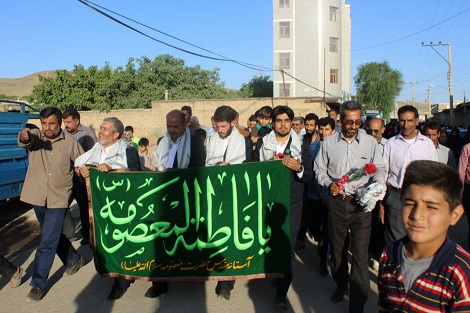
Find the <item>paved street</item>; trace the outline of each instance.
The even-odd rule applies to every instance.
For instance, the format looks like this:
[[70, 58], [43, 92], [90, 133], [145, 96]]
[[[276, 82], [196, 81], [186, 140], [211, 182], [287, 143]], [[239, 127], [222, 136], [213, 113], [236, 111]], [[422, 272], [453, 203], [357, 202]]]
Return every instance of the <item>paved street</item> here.
[[[41, 302], [26, 302], [26, 295], [30, 289], [30, 281], [35, 249], [38, 243], [39, 229], [34, 213], [28, 206], [15, 202], [0, 210], [0, 253], [5, 255], [16, 264], [21, 266], [26, 270], [22, 285], [15, 289], [8, 288], [8, 281], [2, 278], [0, 282], [0, 312], [33, 312], [37, 313], [100, 312], [104, 313], [111, 312], [235, 312], [277, 312], [273, 307], [275, 289], [272, 280], [266, 279], [236, 282], [230, 301], [217, 299], [214, 290], [217, 282], [180, 282], [170, 283], [170, 292], [156, 299], [144, 298], [144, 294], [151, 284], [139, 280], [132, 285], [122, 299], [112, 302], [105, 300], [112, 286], [112, 279], [99, 277], [96, 273], [92, 259], [92, 252], [89, 246], [80, 246], [79, 241], [73, 244], [87, 261], [87, 265], [72, 276], [65, 276], [61, 261], [56, 257], [47, 286], [47, 294]], [[335, 305], [330, 303], [330, 297], [336, 287], [331, 277], [322, 277], [318, 274], [319, 268], [319, 258], [316, 253], [316, 245], [309, 241], [306, 248], [298, 252], [294, 270], [294, 280], [288, 294], [289, 312], [347, 312], [348, 300]], [[450, 236], [465, 248], [469, 249], [465, 243], [468, 227], [465, 215], [456, 227], [451, 229]], [[377, 312], [377, 302], [376, 273], [370, 270], [371, 289], [365, 312]], [[72, 210], [75, 221], [79, 221], [76, 208]]]

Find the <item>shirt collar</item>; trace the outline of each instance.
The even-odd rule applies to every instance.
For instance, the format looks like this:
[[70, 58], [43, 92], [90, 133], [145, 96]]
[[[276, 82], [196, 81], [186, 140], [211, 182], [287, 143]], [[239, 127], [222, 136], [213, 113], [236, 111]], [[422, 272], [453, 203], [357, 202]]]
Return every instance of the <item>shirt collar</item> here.
[[[416, 129], [417, 135], [414, 139], [416, 140], [414, 141], [422, 140], [426, 140], [427, 137], [423, 135], [417, 130]], [[400, 131], [397, 135], [397, 138], [406, 141], [406, 140], [402, 135]]]
[[[441, 247], [434, 256], [433, 260], [429, 268], [431, 270], [440, 269], [445, 266], [453, 266], [454, 262], [455, 254], [457, 247], [454, 241], [451, 240], [447, 237], [445, 241]], [[399, 243], [394, 246], [391, 257], [397, 264], [402, 264], [402, 256], [401, 252], [405, 243], [409, 241], [409, 238], [406, 236], [401, 240], [397, 242]]]
[[[361, 137], [363, 136], [359, 130], [359, 128], [356, 136], [353, 140], [356, 140], [358, 143], [361, 142], [362, 138]], [[343, 138], [346, 141], [350, 141], [344, 137], [341, 130], [340, 132], [339, 130], [338, 135], [339, 133], [338, 137], [338, 141], [342, 140]]]

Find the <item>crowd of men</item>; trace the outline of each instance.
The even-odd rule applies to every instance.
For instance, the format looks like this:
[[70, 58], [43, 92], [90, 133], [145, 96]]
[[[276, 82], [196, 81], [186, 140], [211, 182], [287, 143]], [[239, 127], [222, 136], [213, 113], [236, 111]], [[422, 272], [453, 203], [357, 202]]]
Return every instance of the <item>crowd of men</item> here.
[[[72, 199], [76, 199], [80, 212], [82, 245], [90, 244], [90, 228], [85, 180], [89, 175], [89, 167], [95, 167], [100, 171], [164, 171], [206, 166], [218, 166], [280, 159], [290, 172], [290, 225], [291, 263], [295, 261], [294, 250], [305, 248], [308, 233], [317, 244], [320, 258], [319, 271], [322, 276], [332, 275], [337, 287], [331, 298], [332, 303], [339, 303], [349, 293], [349, 312], [362, 312], [369, 293], [369, 266], [376, 267], [384, 246], [408, 236], [402, 221], [402, 191], [407, 165], [416, 160], [438, 161], [456, 168], [459, 163], [461, 179], [464, 183], [463, 196], [465, 209], [470, 210], [470, 145], [464, 145], [458, 156], [441, 141], [442, 133], [439, 125], [431, 122], [419, 128], [419, 116], [415, 107], [405, 106], [398, 110], [398, 128], [390, 132], [390, 127], [380, 118], [371, 119], [365, 124], [362, 118], [362, 107], [358, 102], [348, 101], [329, 111], [327, 117], [320, 118], [313, 113], [297, 117], [289, 106], [263, 107], [248, 119], [246, 129], [239, 124], [239, 115], [232, 107], [223, 105], [217, 108], [211, 120], [213, 126], [206, 131], [193, 116], [189, 106], [168, 112], [166, 116], [167, 131], [158, 141], [155, 155], [149, 148], [149, 139], [134, 137], [134, 129], [114, 117], [104, 118], [96, 138], [94, 132], [80, 123], [80, 114], [73, 109], [62, 112], [52, 106], [40, 112], [41, 129], [23, 129], [18, 136], [18, 145], [29, 151], [29, 166], [21, 197], [22, 201], [32, 204], [42, 231], [41, 240], [36, 252], [28, 299], [38, 301], [44, 297], [47, 280], [56, 253], [64, 264], [66, 274], [73, 275], [85, 264], [66, 234], [71, 226], [64, 222]], [[287, 310], [287, 292], [294, 277], [292, 272], [277, 282], [274, 305], [277, 310]], [[357, 191], [368, 184], [384, 187], [373, 195], [377, 201], [373, 211], [365, 210], [357, 198]], [[116, 300], [122, 297], [133, 281], [118, 276], [107, 299]], [[366, 179], [344, 184], [343, 177], [352, 175], [369, 164], [375, 164], [377, 171]], [[229, 300], [236, 281], [219, 281], [215, 291], [219, 298]], [[154, 282], [144, 296], [154, 298], [169, 291], [167, 282]], [[22, 268], [1, 262], [0, 267], [10, 266], [8, 275], [12, 277], [11, 287], [16, 287], [21, 281]], [[347, 255], [351, 253], [350, 270]]]

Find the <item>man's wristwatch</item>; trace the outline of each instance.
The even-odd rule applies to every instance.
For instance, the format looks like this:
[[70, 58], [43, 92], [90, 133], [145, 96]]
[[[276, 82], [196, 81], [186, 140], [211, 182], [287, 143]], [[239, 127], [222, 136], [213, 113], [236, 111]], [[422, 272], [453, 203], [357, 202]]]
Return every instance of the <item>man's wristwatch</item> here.
[[303, 169], [303, 165], [300, 166], [302, 167], [298, 168], [300, 169], [295, 172], [297, 173], [301, 173], [302, 172], [304, 168]]

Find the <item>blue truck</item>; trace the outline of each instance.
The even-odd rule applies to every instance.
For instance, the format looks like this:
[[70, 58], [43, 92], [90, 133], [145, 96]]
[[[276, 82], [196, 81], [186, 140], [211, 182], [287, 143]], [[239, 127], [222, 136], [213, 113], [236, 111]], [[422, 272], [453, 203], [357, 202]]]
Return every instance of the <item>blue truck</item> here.
[[0, 100], [0, 203], [19, 196], [24, 182], [28, 165], [28, 158], [26, 149], [18, 147], [17, 142], [18, 133], [25, 127], [36, 127], [34, 124], [28, 125], [29, 119], [39, 119], [39, 114], [36, 109], [23, 102], [7, 100]]

